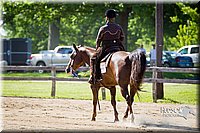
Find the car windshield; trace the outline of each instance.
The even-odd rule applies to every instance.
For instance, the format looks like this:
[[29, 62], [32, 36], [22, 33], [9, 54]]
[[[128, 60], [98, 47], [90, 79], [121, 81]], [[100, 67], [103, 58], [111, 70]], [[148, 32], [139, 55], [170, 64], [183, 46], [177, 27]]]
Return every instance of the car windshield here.
[[183, 54], [188, 54], [188, 48], [185, 48], [183, 49], [178, 53]]
[[168, 59], [171, 59], [172, 57], [170, 53], [164, 52], [163, 51], [163, 56]]
[[65, 54], [70, 54], [74, 51], [70, 48], [60, 48], [58, 51], [58, 53]]
[[166, 51], [164, 52], [172, 58], [175, 58], [180, 54], [174, 51]]

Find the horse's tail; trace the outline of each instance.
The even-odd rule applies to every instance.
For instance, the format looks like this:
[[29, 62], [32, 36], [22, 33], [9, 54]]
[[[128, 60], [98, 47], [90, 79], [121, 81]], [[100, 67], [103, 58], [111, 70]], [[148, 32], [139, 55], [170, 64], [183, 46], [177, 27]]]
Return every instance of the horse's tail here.
[[136, 87], [137, 91], [140, 90], [141, 90], [140, 87], [143, 79], [144, 73], [146, 69], [146, 57], [144, 53], [136, 51], [133, 51], [131, 54], [130, 52], [129, 59], [131, 62], [131, 70], [130, 81], [130, 85], [132, 85]]

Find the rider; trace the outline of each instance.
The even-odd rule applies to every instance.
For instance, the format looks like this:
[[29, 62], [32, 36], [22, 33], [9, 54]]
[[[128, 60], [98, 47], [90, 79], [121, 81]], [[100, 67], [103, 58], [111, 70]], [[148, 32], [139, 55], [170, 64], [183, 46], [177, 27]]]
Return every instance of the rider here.
[[100, 66], [100, 62], [108, 53], [125, 50], [122, 42], [123, 42], [125, 36], [123, 30], [121, 26], [115, 23], [116, 13], [117, 12], [113, 9], [108, 9], [105, 13], [106, 21], [107, 21], [105, 25], [100, 28], [96, 39], [96, 52], [93, 56], [90, 61], [90, 73], [91, 71], [90, 77], [88, 82], [92, 84], [96, 83], [96, 81], [98, 81], [102, 80]]

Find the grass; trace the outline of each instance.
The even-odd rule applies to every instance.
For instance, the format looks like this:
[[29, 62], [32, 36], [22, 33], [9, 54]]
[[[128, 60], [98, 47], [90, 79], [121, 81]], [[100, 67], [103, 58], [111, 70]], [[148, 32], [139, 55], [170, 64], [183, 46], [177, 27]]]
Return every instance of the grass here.
[[[51, 73], [49, 72], [40, 73], [36, 72], [14, 72], [10, 71], [12, 72], [5, 72], [0, 74], [1, 77], [50, 77], [51, 75]], [[69, 74], [66, 74], [65, 72], [57, 72], [56, 75], [58, 77], [68, 77], [66, 78], [73, 77]]]
[[[172, 72], [164, 72], [162, 73], [163, 77], [163, 78], [170, 79], [199, 79], [199, 74], [194, 74], [186, 73]], [[145, 76], [144, 74], [145, 78], [149, 78], [152, 77], [152, 72], [145, 72]]]
[[[41, 81], [2, 81], [2, 96], [6, 96], [27, 97], [48, 98], [50, 98], [51, 92], [51, 81], [39, 82]], [[174, 103], [189, 104], [198, 105], [197, 100], [198, 102], [197, 95], [198, 91], [197, 90], [198, 85], [186, 84], [164, 84], [164, 99], [160, 100], [158, 100], [158, 103]], [[91, 100], [92, 98], [92, 93], [90, 89], [89, 84], [86, 82], [56, 82], [56, 97], [54, 98], [62, 98], [87, 100]], [[140, 96], [140, 101], [139, 100], [136, 94], [135, 98], [135, 102], [148, 102], [152, 102], [152, 84], [148, 83], [144, 83], [142, 86], [142, 92], [139, 92]], [[117, 93], [116, 100], [119, 101], [125, 101], [121, 95], [120, 90], [117, 86]], [[110, 94], [108, 89], [106, 89], [106, 100], [110, 100]], [[101, 92], [99, 94], [99, 99], [102, 99]]]

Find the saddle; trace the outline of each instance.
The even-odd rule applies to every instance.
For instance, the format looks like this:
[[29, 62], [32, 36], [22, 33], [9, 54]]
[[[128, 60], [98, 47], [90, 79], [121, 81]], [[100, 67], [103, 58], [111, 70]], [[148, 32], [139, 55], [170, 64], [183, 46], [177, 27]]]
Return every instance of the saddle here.
[[[104, 46], [103, 51], [104, 49], [106, 53], [108, 53], [100, 62], [100, 66], [101, 74], [106, 73], [106, 68], [107, 68], [111, 58], [114, 53], [118, 51], [123, 51], [124, 49], [123, 45], [119, 45], [122, 44], [117, 41], [117, 44], [113, 43], [106, 43], [104, 42], [103, 48]], [[112, 44], [112, 48], [111, 46]]]

